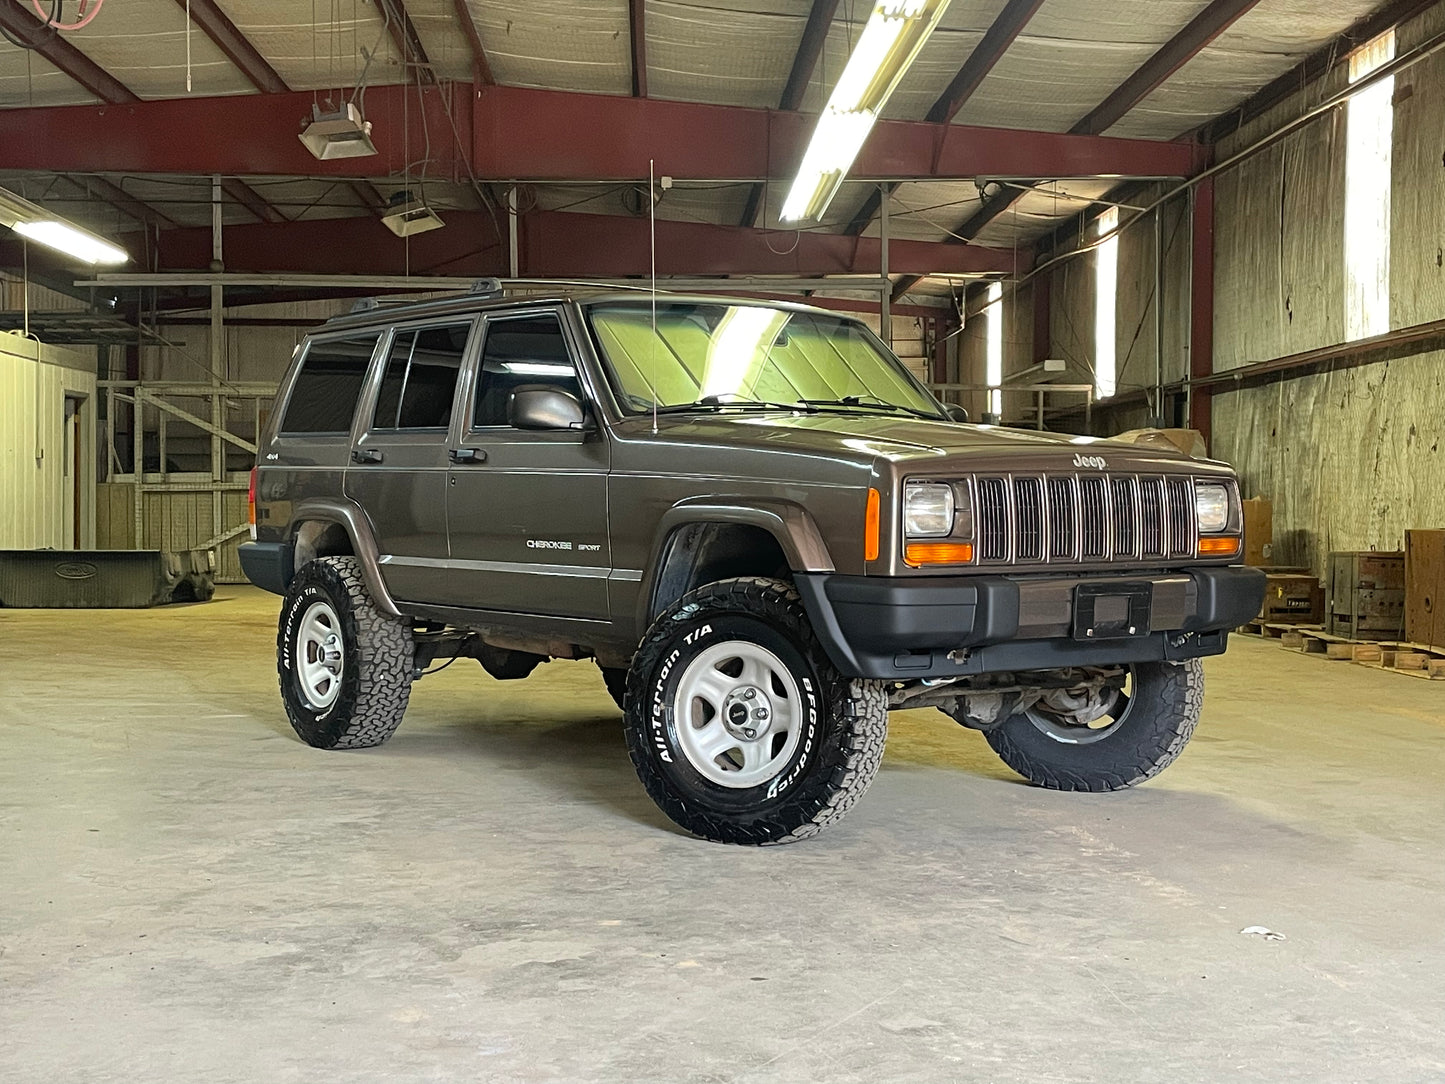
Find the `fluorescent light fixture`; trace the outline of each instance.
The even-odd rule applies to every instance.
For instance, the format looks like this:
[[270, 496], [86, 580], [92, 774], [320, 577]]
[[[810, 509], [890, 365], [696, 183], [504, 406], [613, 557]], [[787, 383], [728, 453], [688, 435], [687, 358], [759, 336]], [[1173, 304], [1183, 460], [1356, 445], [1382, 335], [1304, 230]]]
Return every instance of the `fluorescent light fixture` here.
[[440, 228], [445, 224], [438, 214], [422, 201], [411, 197], [410, 192], [399, 192], [393, 195], [388, 207], [388, 212], [380, 219], [386, 227], [399, 237], [407, 237]]
[[354, 103], [347, 103], [341, 110], [323, 114], [318, 106], [313, 105], [313, 119], [303, 128], [298, 138], [317, 159], [324, 160], [375, 155], [377, 151], [370, 137], [372, 124], [364, 119], [360, 110]]
[[118, 265], [128, 261], [129, 256], [123, 249], [86, 230], [7, 190], [0, 188], [0, 224], [6, 225], [23, 237], [91, 265]]
[[823, 215], [861, 149], [884, 105], [939, 21], [949, 0], [878, 0], [820, 118], [780, 214], [782, 221], [817, 220]]

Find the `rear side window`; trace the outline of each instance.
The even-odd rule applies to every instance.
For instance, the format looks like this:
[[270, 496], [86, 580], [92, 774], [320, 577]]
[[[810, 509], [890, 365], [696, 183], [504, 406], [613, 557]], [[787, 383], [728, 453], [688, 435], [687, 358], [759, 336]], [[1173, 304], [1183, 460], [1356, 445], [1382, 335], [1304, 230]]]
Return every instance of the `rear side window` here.
[[373, 418], [372, 430], [395, 429], [444, 429], [449, 426], [454, 395], [471, 327], [469, 323], [397, 331], [393, 339]]
[[559, 388], [581, 399], [581, 391], [575, 368], [558, 317], [550, 315], [492, 320], [489, 324], [479, 371], [472, 424], [474, 428], [508, 426], [507, 410], [511, 392], [519, 387], [545, 385]]
[[292, 388], [280, 432], [284, 434], [348, 433], [370, 361], [379, 336], [372, 333], [344, 339], [313, 342], [309, 345]]

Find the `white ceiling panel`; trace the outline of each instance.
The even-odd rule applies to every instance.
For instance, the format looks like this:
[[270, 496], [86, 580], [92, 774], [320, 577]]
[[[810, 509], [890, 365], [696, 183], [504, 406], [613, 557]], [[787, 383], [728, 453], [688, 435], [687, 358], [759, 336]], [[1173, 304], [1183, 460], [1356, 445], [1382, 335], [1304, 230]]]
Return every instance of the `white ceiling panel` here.
[[279, 3], [274, 0], [221, 0], [229, 17], [289, 86], [299, 90], [343, 88], [355, 85], [365, 66], [364, 53], [374, 53], [374, 60], [365, 75], [369, 84], [402, 82], [403, 71], [397, 50], [374, 4], [360, 0], [316, 0]]
[[468, 0], [494, 75], [500, 84], [595, 93], [629, 94], [631, 82], [630, 35], [626, 0]]
[[98, 101], [83, 88], [33, 50], [22, 50], [4, 42], [0, 47], [0, 108], [80, 104], [88, 104]]
[[776, 108], [792, 66], [811, 5], [805, 0], [781, 0], [776, 11], [743, 10], [735, 3], [653, 0], [646, 6], [648, 79], [649, 94], [654, 97], [758, 108]]

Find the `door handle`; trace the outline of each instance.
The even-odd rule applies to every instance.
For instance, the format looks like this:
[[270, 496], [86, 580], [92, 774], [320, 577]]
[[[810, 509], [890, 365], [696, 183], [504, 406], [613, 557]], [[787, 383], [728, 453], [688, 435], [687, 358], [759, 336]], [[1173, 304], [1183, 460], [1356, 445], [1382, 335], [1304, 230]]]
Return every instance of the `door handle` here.
[[456, 448], [449, 451], [449, 457], [452, 463], [477, 463], [484, 462], [487, 457], [485, 450], [473, 448]]
[[351, 453], [352, 460], [357, 463], [379, 463], [383, 462], [384, 456], [381, 450], [372, 448], [366, 448], [362, 449], [353, 449]]

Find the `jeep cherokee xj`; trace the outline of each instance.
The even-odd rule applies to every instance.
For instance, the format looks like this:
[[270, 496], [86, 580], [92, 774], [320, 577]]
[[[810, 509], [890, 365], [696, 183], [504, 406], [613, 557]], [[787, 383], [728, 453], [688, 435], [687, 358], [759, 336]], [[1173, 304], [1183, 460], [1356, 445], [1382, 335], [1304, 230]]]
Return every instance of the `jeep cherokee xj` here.
[[523, 678], [547, 658], [594, 659], [625, 717], [626, 744], [646, 791], [675, 823], [709, 840], [761, 844], [797, 840], [838, 820], [867, 788], [882, 759], [888, 710], [933, 706], [983, 735], [1008, 765], [1038, 786], [1093, 792], [1127, 787], [1155, 775], [1179, 754], [1200, 717], [1203, 657], [1224, 652], [1228, 631], [1258, 613], [1264, 576], [1240, 565], [1242, 528], [1237, 480], [1227, 465], [1136, 445], [960, 423], [861, 322], [800, 305], [702, 297], [586, 296], [508, 300], [476, 294], [392, 308], [374, 306], [334, 319], [307, 337], [282, 381], [252, 479], [253, 538], [240, 552], [251, 581], [284, 596], [277, 639], [281, 697], [296, 733], [315, 747], [354, 748], [384, 743], [402, 720], [411, 685], [435, 660], [473, 656], [497, 679]]

